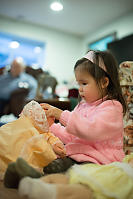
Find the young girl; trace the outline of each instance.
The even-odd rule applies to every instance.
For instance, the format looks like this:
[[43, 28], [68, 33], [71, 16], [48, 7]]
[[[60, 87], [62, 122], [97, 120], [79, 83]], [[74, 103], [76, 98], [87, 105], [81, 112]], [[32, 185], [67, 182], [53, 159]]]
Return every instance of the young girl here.
[[74, 69], [76, 80], [79, 86], [79, 94], [81, 98], [80, 102], [75, 109], [71, 112], [67, 111], [63, 111], [59, 109], [48, 104], [42, 104], [42, 108], [47, 109], [46, 113], [47, 117], [55, 117], [60, 123], [52, 125], [50, 129], [53, 134], [60, 138], [65, 145], [67, 154], [67, 158], [61, 159], [57, 159], [52, 162], [44, 168], [44, 173], [51, 173], [64, 172], [71, 166], [75, 163], [85, 163], [90, 162], [98, 164], [107, 164], [116, 161], [122, 161], [124, 156], [123, 147], [123, 115], [126, 111], [126, 106], [121, 90], [119, 82], [117, 65], [115, 60], [113, 56], [108, 52], [93, 51], [91, 50], [81, 59], [76, 62]]

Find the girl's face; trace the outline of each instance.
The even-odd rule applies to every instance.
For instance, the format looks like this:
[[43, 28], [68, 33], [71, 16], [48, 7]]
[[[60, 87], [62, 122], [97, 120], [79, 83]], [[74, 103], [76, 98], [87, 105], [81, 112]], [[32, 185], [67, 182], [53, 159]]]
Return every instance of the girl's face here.
[[82, 71], [77, 68], [75, 71], [75, 77], [77, 82], [79, 86], [79, 93], [82, 99], [84, 99], [86, 102], [91, 103], [101, 98], [102, 96], [99, 88], [96, 83], [95, 79], [88, 73], [86, 71]]

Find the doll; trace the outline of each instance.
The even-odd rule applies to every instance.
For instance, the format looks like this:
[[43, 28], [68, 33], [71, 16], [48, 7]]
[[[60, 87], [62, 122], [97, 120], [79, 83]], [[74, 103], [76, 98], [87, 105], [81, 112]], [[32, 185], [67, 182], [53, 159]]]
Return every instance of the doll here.
[[60, 141], [58, 137], [54, 136], [50, 131], [49, 133], [49, 127], [53, 124], [55, 119], [53, 117], [47, 118], [46, 117], [45, 111], [38, 102], [37, 102], [33, 100], [27, 104], [23, 109], [20, 115], [21, 116], [25, 116], [29, 118], [35, 127], [39, 132], [40, 134], [44, 134], [44, 137], [52, 147], [55, 153], [60, 156], [63, 157], [65, 156], [65, 151], [64, 146], [61, 141]]
[[49, 131], [49, 125], [51, 125], [53, 121], [54, 123], [54, 118], [46, 118], [45, 112], [42, 108], [39, 103], [35, 101], [32, 101], [27, 104], [24, 107], [18, 119], [12, 122], [6, 124], [1, 127], [0, 128], [0, 179], [3, 179], [5, 172], [7, 168], [8, 164], [14, 162], [19, 157], [21, 157], [27, 161], [31, 166], [40, 171], [42, 171], [43, 167], [47, 165], [49, 163], [57, 158], [58, 156], [63, 158], [65, 155], [65, 151], [64, 146], [61, 141], [50, 132]]

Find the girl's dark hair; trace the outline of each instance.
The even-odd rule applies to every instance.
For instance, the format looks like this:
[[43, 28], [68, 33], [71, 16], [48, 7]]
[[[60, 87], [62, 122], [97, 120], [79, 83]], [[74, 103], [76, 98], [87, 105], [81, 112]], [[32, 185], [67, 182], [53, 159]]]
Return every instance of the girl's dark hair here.
[[[92, 75], [100, 89], [102, 95], [103, 92], [101, 91], [103, 91], [100, 84], [100, 80], [105, 77], [108, 77], [109, 79], [109, 84], [107, 88], [107, 91], [108, 99], [115, 99], [119, 101], [122, 105], [124, 114], [126, 113], [126, 110], [127, 108], [125, 100], [122, 94], [122, 90], [120, 86], [119, 76], [118, 69], [118, 65], [116, 60], [112, 54], [108, 51], [93, 51], [94, 53], [94, 57], [93, 62], [92, 62], [85, 58], [83, 58], [77, 61], [74, 67], [74, 72], [79, 65], [80, 67], [80, 69], [83, 70], [87, 71], [88, 73]], [[99, 66], [99, 58], [100, 58], [103, 60], [104, 64], [106, 67], [106, 72], [102, 69]]]

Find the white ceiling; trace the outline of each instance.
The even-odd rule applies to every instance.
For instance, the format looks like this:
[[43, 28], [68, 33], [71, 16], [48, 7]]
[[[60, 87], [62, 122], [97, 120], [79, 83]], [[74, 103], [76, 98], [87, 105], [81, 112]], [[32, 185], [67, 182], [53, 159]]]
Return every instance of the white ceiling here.
[[95, 31], [101, 27], [110, 23], [116, 20], [122, 16], [128, 14], [129, 12], [133, 12], [133, 0], [61, 0], [64, 6], [64, 10], [58, 13], [50, 10], [49, 6], [52, 0], [0, 0], [0, 15], [8, 16], [16, 19], [34, 23], [42, 25], [46, 27], [53, 28], [57, 30], [63, 31], [74, 34], [82, 36]]

